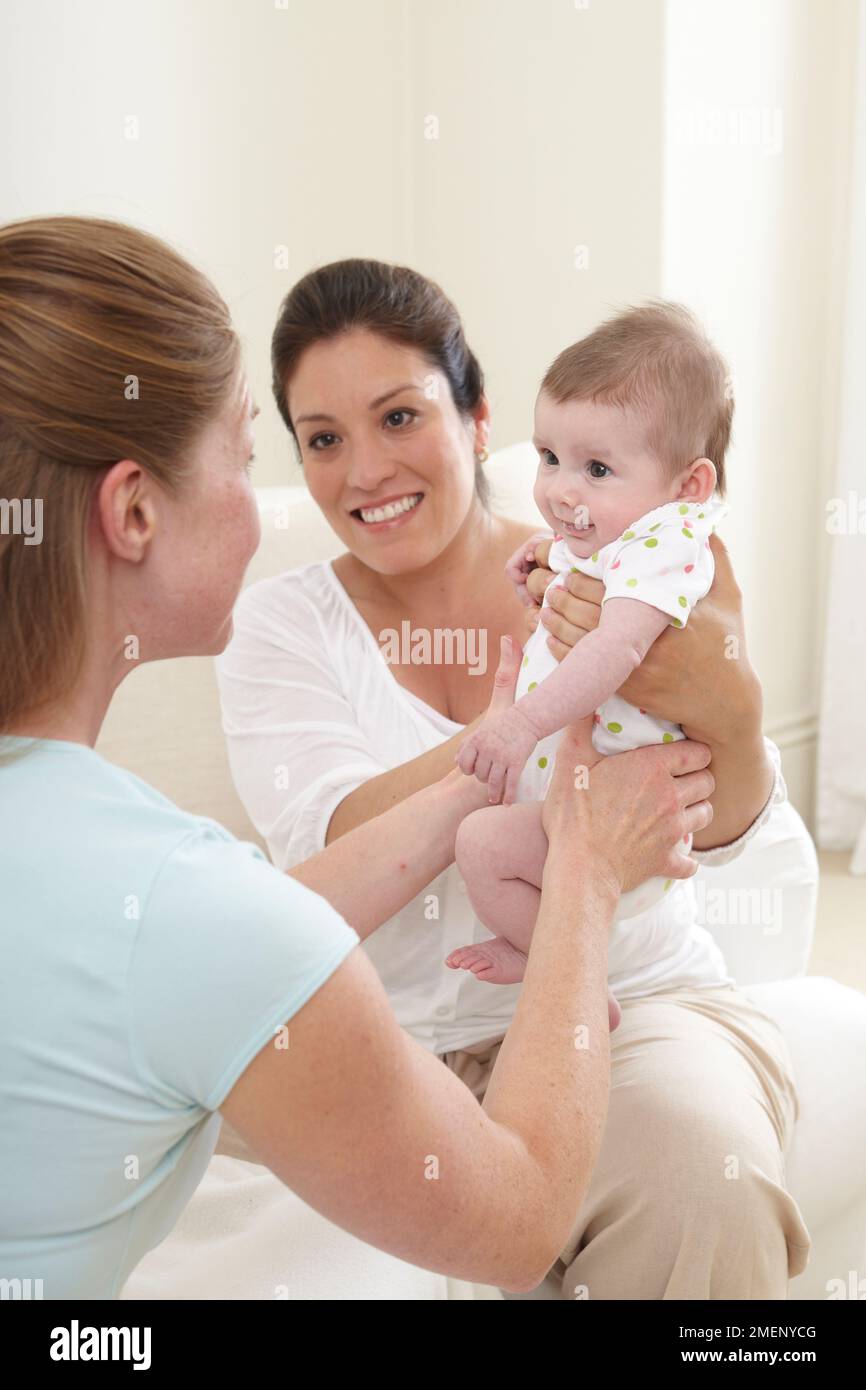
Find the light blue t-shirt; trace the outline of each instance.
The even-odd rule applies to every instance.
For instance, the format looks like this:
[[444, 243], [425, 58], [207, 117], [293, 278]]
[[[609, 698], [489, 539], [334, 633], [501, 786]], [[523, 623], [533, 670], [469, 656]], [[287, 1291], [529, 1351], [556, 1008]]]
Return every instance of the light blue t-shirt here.
[[255, 846], [238, 841], [213, 821], [184, 813], [163, 796], [82, 744], [39, 740], [20, 758], [0, 764], [0, 1280], [40, 1281], [43, 1298], [114, 1298], [142, 1256], [169, 1232], [204, 1174], [222, 1123], [216, 1111], [254, 1056], [359, 944], [358, 935], [323, 898], [275, 869]]

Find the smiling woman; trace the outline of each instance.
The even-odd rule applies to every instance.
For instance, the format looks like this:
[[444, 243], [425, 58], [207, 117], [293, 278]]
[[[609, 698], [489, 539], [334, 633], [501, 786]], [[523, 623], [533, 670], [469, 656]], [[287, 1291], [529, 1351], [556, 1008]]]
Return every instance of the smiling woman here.
[[[335, 561], [310, 563], [251, 585], [236, 608], [236, 635], [217, 665], [232, 770], [241, 798], [278, 865], [288, 868], [333, 850], [446, 774], [496, 686], [493, 673], [442, 660], [436, 632], [486, 632], [491, 651], [505, 635], [524, 643], [524, 611], [504, 568], [534, 532], [489, 508], [480, 472], [491, 425], [480, 372], [455, 309], [439, 286], [405, 267], [350, 259], [312, 271], [291, 290], [280, 309], [272, 340], [273, 394], [297, 447], [310, 493], [346, 549]], [[806, 1238], [795, 1205], [784, 1190], [780, 1144], [790, 1129], [793, 1092], [782, 1038], [746, 997], [699, 974], [691, 953], [688, 981], [664, 949], [648, 973], [610, 979], [612, 988], [628, 983], [621, 1025], [613, 1032], [610, 1140], [563, 1255], [563, 1279], [591, 1286], [593, 1297], [632, 1297], [779, 1296], [789, 1276], [785, 1236], [794, 1247]], [[635, 675], [647, 683], [629, 699], [687, 726], [700, 717], [717, 769], [712, 821], [694, 834], [712, 864], [743, 853], [784, 797], [776, 750], [760, 734], [760, 688], [747, 660], [720, 661], [724, 634], [741, 630], [741, 603], [724, 549], [717, 549], [714, 586], [670, 648], [660, 636]], [[466, 879], [453, 864], [363, 942], [403, 1027], [483, 1096], [494, 1105], [533, 967], [522, 984], [490, 985], [443, 964], [450, 950], [490, 937], [468, 898]], [[557, 660], [598, 625], [603, 585], [582, 575], [582, 585], [545, 613]], [[718, 1194], [705, 1137], [710, 1132], [755, 1159], [750, 1171], [773, 1175], [769, 1185], [730, 1184]], [[586, 494], [617, 485], [603, 470], [585, 481]], [[539, 443], [554, 450], [560, 434], [541, 418]], [[659, 939], [654, 925], [631, 939], [636, 951]], [[739, 1242], [743, 1201], [749, 1202], [747, 1251]], [[674, 1164], [682, 1179], [674, 1194], [666, 1178]], [[587, 449], [596, 418], [581, 421]], [[382, 649], [381, 635], [412, 637]], [[767, 1127], [768, 1109], [780, 1119], [778, 1133]], [[286, 774], [275, 787], [272, 769], [279, 764]]]

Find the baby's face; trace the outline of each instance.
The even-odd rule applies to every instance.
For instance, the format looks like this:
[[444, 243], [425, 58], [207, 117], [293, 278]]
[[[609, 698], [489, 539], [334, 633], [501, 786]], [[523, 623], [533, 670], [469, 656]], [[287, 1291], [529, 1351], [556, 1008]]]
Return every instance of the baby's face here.
[[619, 536], [635, 519], [679, 495], [680, 480], [670, 481], [646, 443], [644, 422], [636, 411], [584, 400], [558, 404], [543, 391], [536, 401], [534, 443], [540, 454], [534, 497], [548, 525], [564, 537], [575, 556], [586, 557]]

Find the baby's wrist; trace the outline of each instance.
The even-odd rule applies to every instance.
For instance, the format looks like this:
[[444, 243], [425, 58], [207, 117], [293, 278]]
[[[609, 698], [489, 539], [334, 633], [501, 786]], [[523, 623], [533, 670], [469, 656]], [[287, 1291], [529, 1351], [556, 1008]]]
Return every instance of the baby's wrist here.
[[519, 703], [512, 706], [511, 712], [514, 716], [518, 716], [520, 721], [524, 727], [537, 743], [545, 735], [540, 732], [536, 722], [528, 712]]

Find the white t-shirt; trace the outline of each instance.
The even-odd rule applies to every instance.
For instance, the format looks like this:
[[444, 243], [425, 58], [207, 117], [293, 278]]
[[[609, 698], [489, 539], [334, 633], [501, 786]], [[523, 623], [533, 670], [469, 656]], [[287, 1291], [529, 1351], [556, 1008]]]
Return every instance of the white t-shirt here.
[[[357, 786], [428, 751], [466, 727], [445, 717], [399, 685], [376, 640], [328, 562], [316, 562], [254, 584], [242, 594], [235, 612], [233, 639], [216, 664], [230, 764], [239, 795], [278, 867], [287, 869], [321, 851], [332, 812]], [[443, 958], [456, 947], [492, 936], [472, 912], [459, 871], [452, 865], [362, 944], [381, 977], [400, 1024], [420, 1043], [438, 1054], [503, 1035], [511, 1021], [521, 985], [495, 986], [478, 981], [471, 972], [449, 970]], [[701, 983], [688, 960], [646, 962], [646, 940], [634, 940], [640, 960], [623, 951], [610, 985], [619, 998]], [[693, 855], [706, 863], [724, 863], [737, 856], [786, 795], [778, 748], [764, 740], [777, 772], [771, 797], [753, 825], [733, 844]]]

